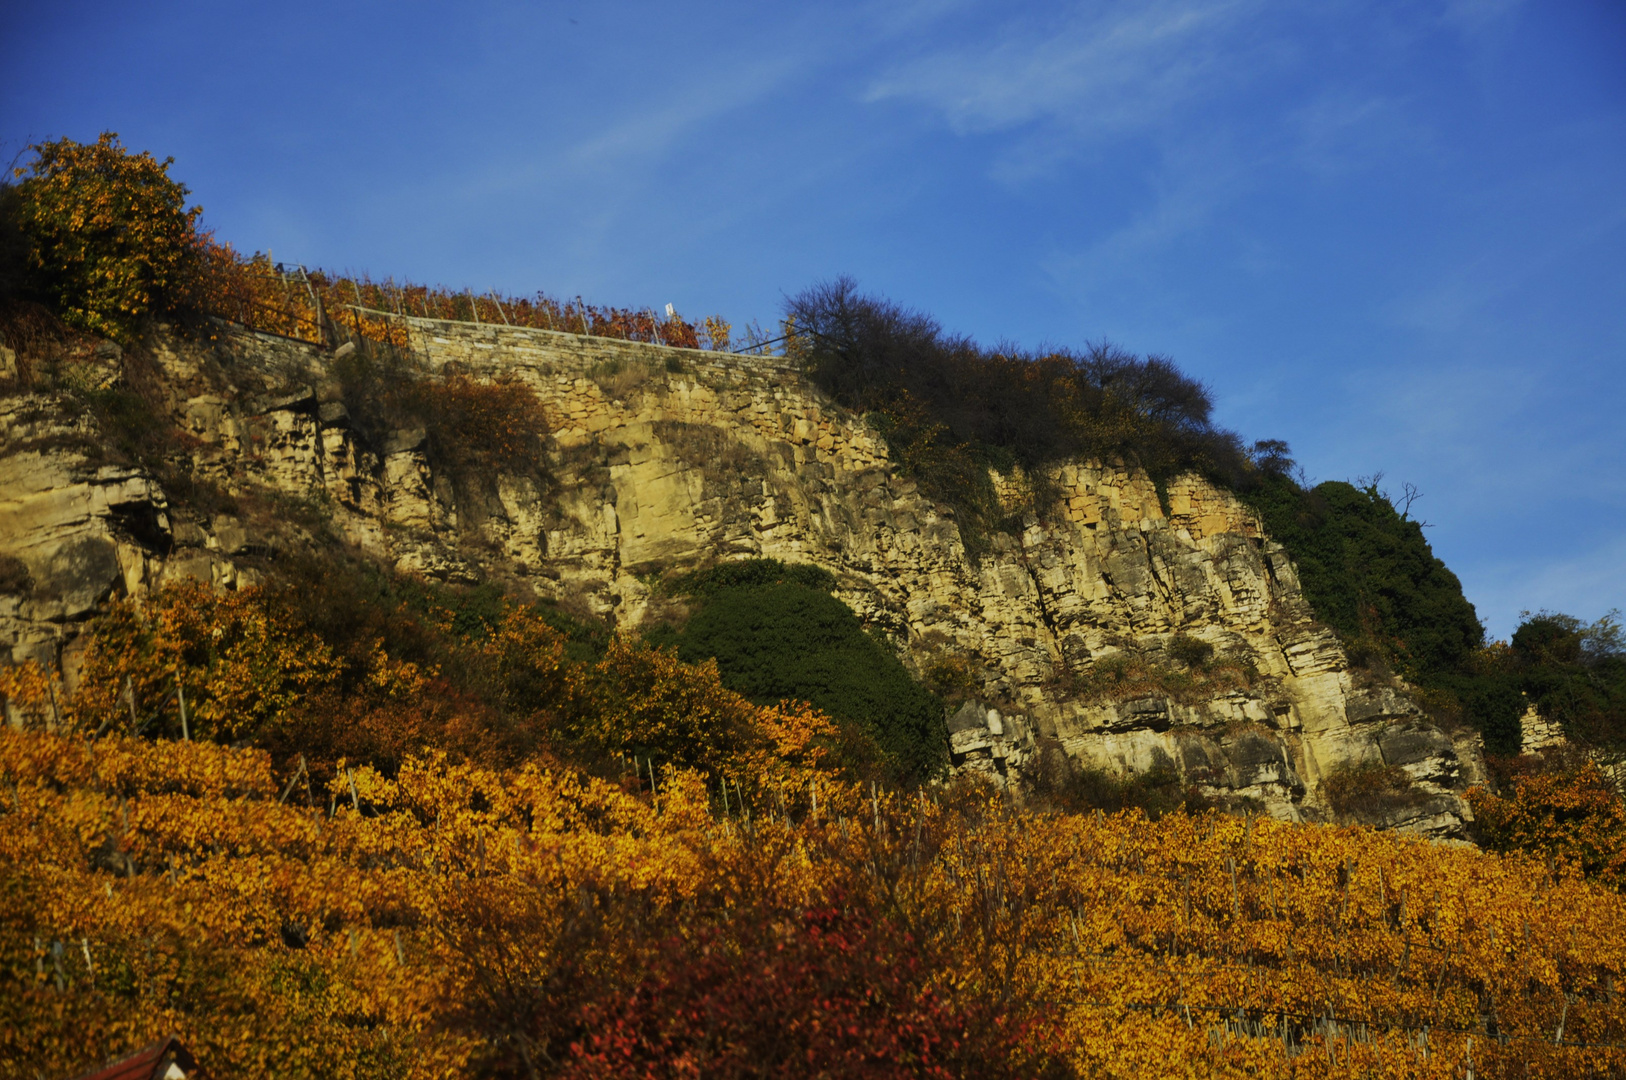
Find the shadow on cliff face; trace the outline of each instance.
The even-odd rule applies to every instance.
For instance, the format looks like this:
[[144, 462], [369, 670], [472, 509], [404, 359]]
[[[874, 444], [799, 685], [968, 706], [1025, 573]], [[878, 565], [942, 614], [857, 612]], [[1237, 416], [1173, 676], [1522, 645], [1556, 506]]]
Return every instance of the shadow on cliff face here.
[[396, 450], [422, 448], [433, 473], [450, 481], [460, 510], [480, 521], [493, 497], [498, 476], [527, 477], [546, 496], [556, 487], [547, 471], [543, 445], [549, 427], [536, 394], [516, 379], [478, 381], [453, 368], [437, 373], [426, 370], [415, 358], [392, 346], [361, 340], [358, 348], [334, 359], [330, 372], [351, 427], [380, 456]]

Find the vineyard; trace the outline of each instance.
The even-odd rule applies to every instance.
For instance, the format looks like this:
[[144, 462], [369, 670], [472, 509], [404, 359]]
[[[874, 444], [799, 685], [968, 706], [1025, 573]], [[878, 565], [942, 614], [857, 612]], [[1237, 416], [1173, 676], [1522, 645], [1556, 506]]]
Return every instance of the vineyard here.
[[762, 1062], [806, 1063], [806, 1075], [1403, 1076], [1620, 1076], [1626, 1061], [1626, 1014], [1616, 984], [1626, 968], [1626, 904], [1618, 894], [1534, 862], [1348, 830], [1218, 816], [1065, 816], [1022, 812], [973, 787], [898, 795], [792, 766], [727, 777], [626, 761], [620, 775], [597, 776], [541, 762], [499, 771], [425, 754], [390, 776], [347, 765], [325, 785], [273, 774], [268, 754], [199, 743], [9, 731], [0, 737], [4, 797], [0, 871], [6, 893], [0, 1058], [8, 1075], [63, 1075], [173, 1030], [219, 1075], [346, 1076], [555, 1075], [572, 1077], [766, 1075]]
[[258, 330], [327, 346], [343, 335], [403, 347], [408, 344], [408, 318], [523, 327], [727, 352], [734, 346], [731, 324], [717, 315], [692, 323], [672, 312], [662, 319], [654, 311], [588, 305], [580, 299], [564, 302], [541, 294], [527, 298], [451, 290], [332, 274], [274, 263], [269, 255], [242, 256], [229, 245], [200, 236], [198, 269], [192, 301], [196, 309]]

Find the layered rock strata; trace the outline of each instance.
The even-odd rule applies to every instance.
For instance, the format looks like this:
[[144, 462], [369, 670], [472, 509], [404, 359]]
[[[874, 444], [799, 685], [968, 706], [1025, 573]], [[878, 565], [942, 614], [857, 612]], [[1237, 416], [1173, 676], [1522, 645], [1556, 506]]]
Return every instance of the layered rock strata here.
[[[537, 469], [455, 483], [431, 467], [421, 429], [363, 438], [340, 404], [328, 353], [292, 341], [225, 328], [208, 344], [157, 331], [149, 343], [197, 475], [225, 491], [290, 499], [349, 542], [399, 569], [451, 581], [522, 579], [535, 593], [632, 628], [667, 614], [661, 576], [724, 558], [765, 557], [818, 564], [835, 574], [841, 597], [869, 624], [887, 632], [917, 671], [947, 664], [966, 675], [970, 697], [946, 719], [956, 767], [1006, 779], [1050, 755], [1113, 773], [1171, 772], [1213, 797], [1294, 819], [1327, 817], [1324, 780], [1353, 768], [1396, 766], [1412, 781], [1409, 797], [1377, 810], [1377, 823], [1433, 836], [1458, 836], [1470, 814], [1459, 794], [1480, 775], [1476, 739], [1436, 728], [1404, 694], [1351, 668], [1335, 636], [1312, 619], [1288, 557], [1236, 498], [1193, 475], [1175, 479], [1161, 495], [1146, 474], [1118, 463], [1073, 461], [1051, 470], [1058, 503], [970, 559], [951, 509], [924, 498], [864, 420], [834, 405], [783, 359], [683, 350], [526, 329], [413, 320], [412, 353], [428, 371], [524, 382], [542, 402], [550, 432]], [[0, 552], [28, 568], [29, 588], [0, 599], [0, 642], [17, 662], [31, 657], [74, 667], [76, 628], [109, 596], [191, 576], [228, 588], [254, 579], [250, 564], [289, 540], [290, 517], [272, 512], [211, 514], [181, 505], [139, 470], [94, 464], [95, 432], [48, 394], [0, 399]], [[1015, 498], [1025, 478], [995, 478]]]

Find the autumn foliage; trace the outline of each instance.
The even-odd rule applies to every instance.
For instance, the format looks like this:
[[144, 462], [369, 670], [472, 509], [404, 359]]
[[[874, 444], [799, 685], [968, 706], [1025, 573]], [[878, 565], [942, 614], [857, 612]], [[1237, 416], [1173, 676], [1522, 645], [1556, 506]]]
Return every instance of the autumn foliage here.
[[158, 160], [149, 153], [130, 154], [109, 131], [91, 145], [64, 139], [34, 146], [35, 158], [15, 175], [19, 180], [14, 213], [26, 247], [25, 280], [36, 297], [50, 305], [69, 326], [128, 342], [143, 318], [181, 302], [201, 266], [200, 252], [208, 240], [196, 231], [200, 208], [186, 206], [188, 188], [167, 176], [172, 159]]
[[934, 987], [931, 959], [913, 938], [885, 920], [875, 920], [837, 894], [819, 906], [800, 911], [753, 910], [692, 940], [675, 937], [662, 945], [645, 980], [629, 992], [584, 1008], [582, 1032], [561, 1075], [574, 1078], [693, 1077], [741, 1078], [777, 1075], [868, 1077], [1030, 1076], [1022, 1067], [1044, 1056], [1023, 1043], [1038, 1027], [1003, 1013], [988, 995], [964, 995], [958, 1002], [950, 988]]
[[[803, 705], [755, 706], [722, 687], [715, 672], [629, 638], [612, 638], [597, 659], [569, 659], [565, 636], [532, 607], [452, 608], [421, 600], [347, 636], [305, 621], [289, 595], [178, 586], [118, 606], [95, 627], [77, 692], [35, 666], [6, 669], [3, 689], [24, 726], [0, 736], [0, 884], [10, 913], [0, 929], [0, 1060], [62, 1075], [175, 1030], [220, 1073], [307, 1076], [629, 1076], [1446, 1075], [1562, 1075], [1622, 1068], [1623, 898], [1581, 876], [1587, 864], [1439, 848], [1358, 829], [1309, 828], [1206, 814], [1079, 816], [1020, 811], [976, 787], [893, 793], [843, 778], [831, 763], [835, 725]], [[1526, 782], [1524, 819], [1486, 811], [1487, 829], [1537, 827], [1569, 804]], [[389, 620], [443, 630], [433, 649]]]
[[15, 272], [24, 293], [46, 304], [66, 325], [129, 343], [147, 318], [172, 312], [199, 313], [316, 344], [332, 346], [349, 337], [406, 347], [410, 343], [407, 317], [524, 327], [722, 351], [731, 349], [731, 323], [716, 315], [694, 322], [648, 310], [586, 304], [581, 298], [560, 300], [543, 294], [521, 297], [374, 280], [273, 262], [269, 254], [244, 255], [199, 227], [201, 207], [187, 207], [188, 188], [168, 175], [173, 160], [128, 152], [109, 131], [90, 144], [63, 139], [30, 147], [34, 157], [14, 175], [20, 183], [4, 192], [4, 247], [20, 247], [21, 267], [5, 269], [7, 293]]
[[1553, 859], [1556, 863], [1620, 889], [1626, 889], [1626, 805], [1616, 787], [1593, 761], [1584, 761], [1579, 767], [1525, 771], [1510, 778], [1509, 791], [1499, 795], [1480, 788], [1468, 793], [1485, 845], [1493, 850], [1524, 853]]
[[[836, 724], [804, 705], [757, 706], [723, 688], [715, 670], [622, 636], [587, 658], [535, 607], [409, 592], [379, 619], [319, 625], [285, 592], [177, 586], [116, 606], [94, 629], [77, 691], [34, 665], [4, 669], [0, 685], [22, 727], [0, 733], [0, 1067], [64, 1075], [175, 1031], [220, 1075], [452, 1077], [1464, 1076], [1618, 1075], [1626, 1068], [1624, 898], [1591, 878], [1587, 861], [1444, 848], [1356, 828], [1305, 827], [1205, 813], [1083, 815], [1024, 810], [975, 785], [891, 792], [840, 773]], [[1488, 835], [1552, 828], [1580, 804], [1557, 788], [1524, 783], [1505, 810], [1481, 800]]]
[[1618, 982], [1626, 966], [1623, 898], [1560, 868], [1373, 833], [1206, 815], [1041, 816], [968, 788], [931, 795], [878, 792], [814, 771], [738, 779], [725, 811], [719, 778], [661, 767], [656, 790], [630, 776], [599, 779], [541, 759], [514, 769], [489, 769], [427, 752], [390, 774], [349, 764], [313, 789], [275, 774], [267, 753], [192, 742], [10, 731], [0, 736], [0, 880], [9, 913], [0, 926], [0, 1062], [61, 1076], [171, 1030], [221, 1075], [348, 1076], [1462, 1076], [1470, 1059], [1478, 1076], [1618, 1075], [1626, 1063]]

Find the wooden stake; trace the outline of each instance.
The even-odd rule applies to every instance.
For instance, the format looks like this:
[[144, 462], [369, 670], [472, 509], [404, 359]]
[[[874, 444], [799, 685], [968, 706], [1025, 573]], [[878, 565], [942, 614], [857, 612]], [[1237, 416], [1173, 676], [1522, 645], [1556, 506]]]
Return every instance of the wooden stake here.
[[184, 686], [178, 671], [176, 677], [176, 688], [179, 706], [179, 711], [184, 741], [190, 741], [189, 727], [187, 709], [184, 693]]
[[291, 775], [289, 780], [282, 794], [279, 798], [279, 803], [284, 803], [291, 792], [295, 784], [299, 779], [305, 768], [303, 756], [301, 754], [299, 765]]

